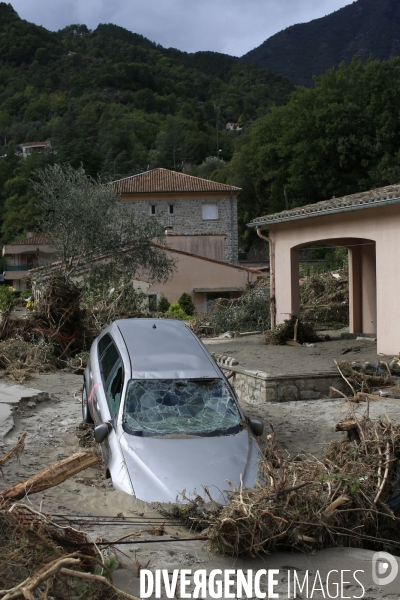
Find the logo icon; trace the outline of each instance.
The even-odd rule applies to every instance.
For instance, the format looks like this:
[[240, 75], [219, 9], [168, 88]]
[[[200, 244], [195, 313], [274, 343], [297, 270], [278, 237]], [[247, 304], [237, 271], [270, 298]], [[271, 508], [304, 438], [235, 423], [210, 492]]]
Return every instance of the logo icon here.
[[375, 584], [380, 585], [387, 585], [393, 582], [396, 578], [398, 574], [399, 568], [397, 561], [393, 556], [385, 552], [378, 552], [373, 555], [372, 562], [372, 578]]

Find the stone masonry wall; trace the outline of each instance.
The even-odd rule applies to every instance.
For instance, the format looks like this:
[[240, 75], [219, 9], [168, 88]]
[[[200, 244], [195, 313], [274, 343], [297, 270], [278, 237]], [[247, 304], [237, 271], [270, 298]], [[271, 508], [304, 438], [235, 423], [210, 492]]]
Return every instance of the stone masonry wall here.
[[[217, 363], [226, 375], [233, 372], [233, 377], [229, 380], [235, 391], [239, 400], [244, 400], [251, 403], [270, 402], [279, 402], [303, 400], [311, 400], [329, 398], [331, 393], [329, 388], [333, 387], [342, 392], [347, 392], [347, 385], [339, 374], [329, 373], [302, 375], [270, 376], [266, 373], [245, 370], [235, 365], [237, 361], [228, 357], [213, 354]], [[339, 397], [338, 393], [331, 397]]]
[[[173, 227], [173, 234], [204, 234], [217, 233], [226, 235], [225, 244], [225, 262], [238, 263], [238, 239], [237, 216], [237, 201], [234, 197], [216, 198], [206, 197], [200, 198], [171, 198], [159, 199], [155, 198], [132, 200], [123, 200], [130, 203], [133, 209], [150, 216], [150, 205], [156, 205], [156, 217], [161, 221], [164, 227]], [[212, 220], [202, 220], [202, 204], [214, 204], [218, 205], [218, 219]], [[174, 205], [174, 215], [169, 215], [169, 208], [170, 204]]]

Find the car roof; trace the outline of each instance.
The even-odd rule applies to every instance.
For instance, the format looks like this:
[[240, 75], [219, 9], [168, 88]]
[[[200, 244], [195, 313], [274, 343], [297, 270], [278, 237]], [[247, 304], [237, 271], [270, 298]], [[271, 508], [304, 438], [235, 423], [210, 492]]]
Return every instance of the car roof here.
[[169, 319], [157, 319], [134, 318], [115, 321], [113, 325], [118, 328], [127, 348], [131, 364], [131, 379], [175, 379], [206, 378], [221, 378], [221, 374], [215, 362], [208, 353], [201, 342], [187, 326], [180, 321]]

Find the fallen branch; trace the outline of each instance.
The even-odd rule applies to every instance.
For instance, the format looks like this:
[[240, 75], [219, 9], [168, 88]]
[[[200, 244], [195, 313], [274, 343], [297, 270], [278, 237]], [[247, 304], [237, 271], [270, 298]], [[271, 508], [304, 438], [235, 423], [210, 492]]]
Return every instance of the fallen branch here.
[[15, 458], [19, 459], [24, 450], [25, 445], [25, 441], [27, 434], [25, 431], [19, 438], [17, 443], [0, 459], [0, 471], [2, 474], [2, 468], [6, 463], [8, 461], [15, 457]]
[[43, 469], [38, 473], [23, 482], [18, 483], [0, 492], [0, 498], [11, 500], [19, 500], [28, 495], [42, 491], [56, 486], [81, 471], [98, 464], [98, 458], [92, 451], [83, 451], [57, 462], [50, 466]]
[[47, 565], [34, 575], [29, 577], [12, 589], [6, 590], [0, 590], [0, 594], [2, 595], [2, 600], [14, 600], [21, 597], [21, 596], [28, 600], [34, 599], [34, 595], [32, 591], [39, 587], [43, 582], [56, 575], [59, 570], [67, 566], [79, 565], [80, 559], [70, 558], [62, 558]]
[[106, 585], [119, 595], [128, 600], [139, 600], [138, 598], [127, 593], [117, 588], [108, 581], [105, 577], [88, 573], [79, 572], [74, 570], [62, 567], [60, 571], [61, 574], [68, 576], [91, 581], [95, 581]]

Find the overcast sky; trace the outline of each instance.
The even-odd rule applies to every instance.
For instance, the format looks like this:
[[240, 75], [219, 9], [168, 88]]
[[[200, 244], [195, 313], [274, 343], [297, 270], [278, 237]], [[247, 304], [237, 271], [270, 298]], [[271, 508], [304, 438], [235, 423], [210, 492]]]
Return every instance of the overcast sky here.
[[173, 47], [190, 52], [205, 50], [221, 52], [236, 56], [240, 56], [257, 46], [275, 33], [293, 24], [307, 22], [324, 16], [352, 2], [348, 0], [9, 0], [21, 18], [53, 30], [57, 30], [71, 24], [85, 24], [92, 30], [100, 23], [113, 23], [140, 34], [166, 47]]

